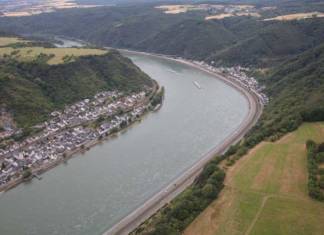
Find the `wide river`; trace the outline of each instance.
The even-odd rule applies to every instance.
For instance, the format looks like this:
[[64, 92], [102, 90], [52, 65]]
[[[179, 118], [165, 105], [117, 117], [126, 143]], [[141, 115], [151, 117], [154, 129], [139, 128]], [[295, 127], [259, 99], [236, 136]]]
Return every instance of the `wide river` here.
[[[213, 147], [219, 144], [237, 128], [248, 113], [248, 103], [244, 96], [236, 90], [223, 82], [204, 72], [186, 65], [165, 59], [131, 53], [126, 55], [138, 66], [166, 89], [165, 100], [162, 108], [157, 112], [147, 115], [141, 123], [136, 124], [117, 137], [93, 148], [86, 153], [71, 159], [67, 164], [63, 164], [45, 173], [42, 180], [35, 180], [26, 184], [22, 184], [15, 188], [0, 195], [0, 234], [7, 235], [23, 235], [27, 234], [46, 235], [75, 235], [100, 235], [132, 211], [191, 166]], [[200, 83], [202, 90], [195, 87], [194, 80]]]

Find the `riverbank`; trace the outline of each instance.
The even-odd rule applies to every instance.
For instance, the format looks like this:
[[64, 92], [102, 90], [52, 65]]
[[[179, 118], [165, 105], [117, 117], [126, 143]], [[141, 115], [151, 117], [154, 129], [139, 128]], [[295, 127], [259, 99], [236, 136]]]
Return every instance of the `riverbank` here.
[[[149, 108], [154, 97], [159, 95], [161, 89], [156, 81], [152, 79], [152, 90], [147, 97], [135, 106], [131, 108], [124, 111], [125, 115], [134, 109], [135, 109], [141, 106], [145, 108], [142, 114], [138, 117], [129, 121], [127, 125], [124, 127], [119, 128], [117, 132], [113, 132], [108, 135], [102, 136], [98, 136], [101, 137], [89, 141], [76, 148], [58, 154], [56, 159], [43, 164], [38, 164], [38, 166], [31, 167], [28, 171], [30, 171], [30, 176], [26, 177], [22, 176], [25, 174], [21, 174], [14, 179], [10, 181], [5, 184], [0, 186], [0, 192], [4, 192], [9, 190], [17, 186], [23, 182], [29, 182], [35, 176], [42, 174], [47, 171], [62, 163], [67, 162], [70, 158], [74, 157], [78, 154], [84, 153], [89, 150], [93, 147], [114, 136], [118, 133], [121, 133], [131, 126], [135, 123], [141, 120], [146, 115], [151, 112], [155, 112], [155, 107]], [[82, 125], [91, 125], [97, 121], [95, 120], [90, 122], [82, 123]], [[71, 126], [67, 129], [71, 129], [78, 126]], [[162, 98], [161, 105], [162, 105], [163, 100]]]
[[222, 81], [234, 88], [238, 91], [245, 97], [249, 104], [249, 111], [244, 120], [234, 132], [219, 145], [214, 147], [204, 155], [192, 166], [184, 172], [177, 178], [147, 201], [141, 206], [135, 210], [110, 229], [104, 233], [104, 235], [123, 234], [128, 234], [136, 228], [174, 198], [186, 188], [192, 184], [194, 180], [199, 174], [205, 165], [216, 155], [223, 153], [233, 144], [237, 143], [257, 121], [262, 112], [262, 106], [257, 95], [253, 92], [247, 89], [238, 82], [229, 77], [225, 77], [221, 74], [216, 73], [194, 63], [181, 59], [170, 58], [170, 57], [163, 55], [152, 54], [144, 52], [131, 51], [122, 49], [121, 51], [155, 57], [162, 58], [191, 66], [205, 72]]
[[209, 69], [202, 65], [197, 64], [192, 61], [184, 59], [185, 58], [174, 58], [174, 56], [152, 53], [137, 51], [130, 50], [126, 49], [113, 48], [109, 47], [105, 47], [105, 48], [110, 49], [116, 49], [122, 52], [133, 53], [139, 54], [142, 55], [150, 56], [158, 58], [162, 58], [168, 60], [173, 61], [193, 67], [197, 69], [205, 72], [213, 76], [229, 85], [239, 91], [244, 97], [248, 99], [246, 94], [248, 93], [253, 95], [254, 97], [253, 98], [258, 101], [262, 109], [263, 105], [259, 97], [261, 96], [255, 91], [250, 89], [246, 88], [243, 83], [239, 82], [239, 81], [229, 74], [224, 74], [220, 72], [213, 71]]

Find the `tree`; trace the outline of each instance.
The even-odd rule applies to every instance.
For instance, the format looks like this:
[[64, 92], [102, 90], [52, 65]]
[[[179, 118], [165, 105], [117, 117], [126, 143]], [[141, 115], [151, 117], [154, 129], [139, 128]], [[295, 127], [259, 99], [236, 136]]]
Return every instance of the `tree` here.
[[216, 186], [218, 186], [222, 185], [222, 183], [225, 178], [225, 172], [222, 170], [217, 170], [219, 171], [215, 171], [210, 177], [209, 176], [208, 183], [212, 184]]
[[216, 188], [213, 184], [209, 184], [209, 183], [205, 185], [202, 189], [202, 193], [205, 198], [208, 198], [212, 199], [216, 197], [218, 192]]
[[29, 178], [32, 174], [32, 172], [30, 168], [26, 168], [23, 172], [22, 177], [23, 175], [24, 180], [25, 179]]
[[238, 154], [236, 155], [240, 157], [246, 154], [248, 152], [248, 148], [247, 147], [243, 147], [243, 146], [239, 148], [236, 154]]

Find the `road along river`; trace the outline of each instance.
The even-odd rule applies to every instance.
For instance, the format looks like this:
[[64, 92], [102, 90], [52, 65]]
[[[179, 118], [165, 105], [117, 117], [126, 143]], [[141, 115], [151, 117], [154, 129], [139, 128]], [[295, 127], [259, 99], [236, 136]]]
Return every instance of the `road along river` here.
[[[57, 234], [61, 235], [68, 234], [101, 234], [119, 226], [117, 230], [123, 233], [134, 226], [148, 214], [154, 212], [151, 205], [157, 205], [156, 198], [161, 203], [170, 199], [179, 191], [188, 184], [190, 180], [214, 152], [220, 151], [230, 143], [236, 140], [255, 121], [256, 105], [253, 98], [210, 74], [195, 67], [167, 59], [129, 52], [128, 56], [145, 72], [165, 87], [166, 91], [163, 107], [158, 112], [147, 115], [141, 123], [133, 126], [119, 136], [93, 148], [84, 154], [72, 159], [66, 164], [61, 165], [45, 173], [42, 180], [35, 180], [30, 183], [21, 185], [7, 192], [0, 195], [0, 234], [18, 235], [23, 234]], [[170, 187], [175, 181], [180, 183], [173, 191]], [[128, 218], [121, 220], [131, 213], [138, 219]], [[120, 227], [122, 221], [128, 222]], [[196, 86], [195, 81], [199, 84], [201, 89]], [[161, 198], [161, 192], [167, 193]]]
[[[241, 84], [231, 77], [225, 77], [224, 75], [210, 71], [202, 66], [197, 65], [191, 62], [186, 60], [169, 58], [169, 57], [161, 55], [150, 54], [143, 52], [136, 52], [125, 50], [121, 50], [129, 56], [133, 54], [137, 55], [139, 54], [162, 59], [161, 58], [191, 66], [212, 75], [216, 78], [235, 88], [247, 99], [249, 106], [248, 114], [246, 115], [244, 120], [240, 124], [232, 133], [219, 144], [215, 146], [205, 154], [195, 163], [178, 177], [171, 182], [143, 204], [104, 233], [103, 235], [125, 235], [131, 232], [143, 222], [183, 191], [186, 187], [190, 186], [198, 175], [199, 175], [203, 168], [215, 155], [224, 153], [231, 145], [239, 141], [258, 120], [262, 112], [262, 106], [257, 95], [241, 86]], [[198, 89], [201, 89], [200, 83], [194, 82]]]

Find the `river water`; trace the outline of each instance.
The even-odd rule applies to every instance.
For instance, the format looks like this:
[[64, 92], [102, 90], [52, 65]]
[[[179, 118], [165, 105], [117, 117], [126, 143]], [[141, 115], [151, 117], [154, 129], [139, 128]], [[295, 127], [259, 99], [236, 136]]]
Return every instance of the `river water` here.
[[[77, 235], [98, 235], [108, 229], [192, 165], [205, 153], [214, 146], [220, 143], [240, 125], [248, 111], [248, 103], [241, 93], [210, 75], [195, 68], [169, 60], [131, 53], [127, 55], [145, 72], [166, 88], [165, 100], [162, 108], [158, 112], [147, 115], [141, 123], [136, 124], [120, 135], [61, 165], [45, 173], [42, 180], [34, 180], [29, 183], [20, 185], [14, 189], [0, 195], [0, 234], [7, 235], [33, 234], [38, 235]], [[199, 83], [202, 89], [198, 89], [195, 85], [195, 81]]]

